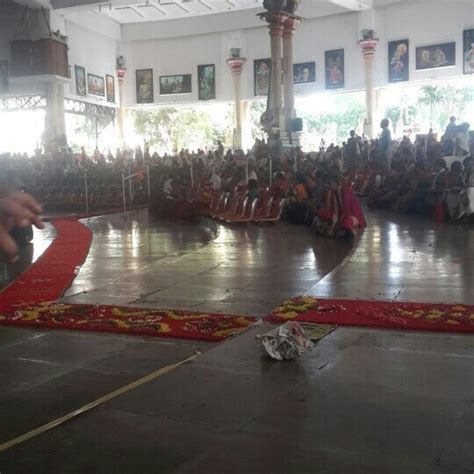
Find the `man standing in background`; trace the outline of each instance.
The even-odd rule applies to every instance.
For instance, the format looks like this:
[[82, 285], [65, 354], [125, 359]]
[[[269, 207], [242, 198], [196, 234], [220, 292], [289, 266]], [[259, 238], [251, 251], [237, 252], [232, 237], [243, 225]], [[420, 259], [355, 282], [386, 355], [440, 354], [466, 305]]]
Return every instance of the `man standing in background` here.
[[392, 140], [391, 135], [389, 128], [390, 123], [388, 119], [383, 119], [380, 125], [382, 129], [382, 133], [380, 135], [378, 143], [378, 152], [380, 164], [382, 170], [387, 170], [389, 167], [389, 151]]

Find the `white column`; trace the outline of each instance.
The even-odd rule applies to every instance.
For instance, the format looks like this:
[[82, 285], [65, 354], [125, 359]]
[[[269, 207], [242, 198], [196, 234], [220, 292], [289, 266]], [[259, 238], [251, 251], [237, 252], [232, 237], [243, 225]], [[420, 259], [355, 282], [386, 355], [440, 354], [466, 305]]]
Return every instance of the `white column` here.
[[123, 105], [123, 90], [124, 78], [126, 70], [125, 68], [117, 68], [116, 73], [117, 71], [118, 83], [118, 89], [119, 95], [118, 93], [119, 100], [118, 104], [117, 127], [117, 133], [118, 143], [121, 148], [125, 145], [124, 131], [125, 111]]
[[233, 144], [234, 148], [242, 148], [242, 116], [241, 93], [241, 75], [244, 63], [245, 63], [245, 58], [236, 57], [230, 59], [227, 61], [231, 69], [232, 74], [234, 83], [234, 93], [235, 115], [235, 128]]
[[284, 105], [285, 127], [289, 134], [291, 134], [292, 125], [292, 121], [294, 117], [294, 93], [293, 70], [293, 36], [296, 28], [297, 20], [293, 18], [288, 18], [284, 25], [283, 38], [283, 63], [284, 67], [283, 74], [284, 79], [283, 83], [284, 95]]
[[271, 86], [271, 108], [275, 117], [278, 121], [278, 128], [282, 128], [281, 118], [282, 114], [282, 49], [283, 21], [287, 18], [278, 14], [273, 15], [269, 15], [267, 19], [269, 23], [269, 27], [271, 39], [271, 57], [272, 63]]
[[64, 137], [66, 134], [65, 113], [64, 102], [64, 86], [62, 82], [56, 80], [52, 80], [46, 84], [46, 103], [45, 126], [45, 141], [49, 144], [56, 141], [58, 137]]
[[242, 131], [242, 145], [243, 149], [250, 149], [253, 145], [251, 130], [251, 123], [249, 115], [249, 101], [241, 101], [241, 109]]
[[374, 125], [373, 121], [374, 115], [374, 99], [373, 76], [373, 65], [376, 48], [378, 42], [377, 38], [359, 40], [359, 44], [361, 47], [364, 61], [365, 81], [366, 111], [366, 117], [364, 121], [364, 133], [370, 138], [374, 138]]

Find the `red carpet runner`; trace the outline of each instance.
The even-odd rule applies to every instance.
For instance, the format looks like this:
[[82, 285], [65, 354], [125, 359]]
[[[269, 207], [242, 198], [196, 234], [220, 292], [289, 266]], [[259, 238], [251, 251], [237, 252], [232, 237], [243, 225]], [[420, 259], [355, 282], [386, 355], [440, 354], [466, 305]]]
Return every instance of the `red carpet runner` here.
[[246, 317], [164, 310], [138, 309], [122, 307], [70, 304], [60, 304], [54, 301], [61, 297], [74, 279], [81, 265], [86, 259], [92, 239], [92, 233], [87, 227], [73, 219], [58, 219], [52, 221], [57, 231], [57, 236], [41, 257], [24, 273], [0, 294], [0, 325], [71, 329], [87, 331], [96, 331], [202, 340], [216, 342], [242, 331], [255, 322], [253, 318]]
[[31, 305], [55, 300], [61, 297], [74, 279], [80, 267], [86, 259], [92, 239], [92, 232], [84, 225], [73, 219], [57, 219], [52, 222], [57, 231], [57, 237], [38, 260], [16, 280], [0, 292], [0, 312], [10, 311], [18, 306]]
[[474, 306], [466, 305], [426, 304], [398, 302], [317, 299], [310, 297], [296, 297], [277, 308], [265, 320], [276, 323], [280, 323], [290, 320], [301, 322], [345, 325], [350, 326], [381, 327], [386, 328], [474, 333]]
[[169, 337], [217, 342], [223, 340], [244, 330], [255, 322], [255, 318], [217, 314], [197, 313], [184, 311], [141, 309], [124, 307], [71, 304], [60, 304], [52, 302], [19, 309], [13, 312], [0, 312], [0, 325], [27, 326], [33, 326], [47, 328], [73, 329], [85, 331], [97, 331], [139, 335]]

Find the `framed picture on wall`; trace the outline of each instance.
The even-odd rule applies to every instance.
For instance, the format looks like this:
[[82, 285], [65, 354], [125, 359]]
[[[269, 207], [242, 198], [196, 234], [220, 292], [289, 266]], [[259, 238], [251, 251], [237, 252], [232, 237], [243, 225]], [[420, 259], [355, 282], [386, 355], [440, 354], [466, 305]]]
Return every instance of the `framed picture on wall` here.
[[184, 75], [178, 75], [160, 76], [160, 95], [183, 94], [188, 94], [192, 92], [192, 74], [186, 74]]
[[325, 52], [325, 67], [326, 85], [326, 89], [339, 89], [345, 87], [345, 74], [344, 53], [344, 49], [339, 49], [337, 50], [331, 50]]
[[416, 48], [416, 70], [423, 70], [446, 67], [455, 66], [456, 62], [456, 42], [447, 43]]
[[86, 84], [86, 73], [85, 68], [81, 66], [75, 65], [75, 76], [76, 90], [76, 94], [79, 96], [85, 96], [87, 95]]
[[88, 74], [88, 90], [89, 94], [90, 94], [98, 96], [105, 97], [105, 84], [104, 77], [91, 74]]
[[388, 67], [388, 75], [390, 83], [395, 83], [407, 81], [409, 80], [409, 41], [407, 38], [406, 40], [392, 41], [388, 43], [388, 56], [389, 60]]
[[307, 62], [303, 63], [298, 63], [293, 65], [293, 76], [294, 84], [300, 84], [311, 83], [316, 81], [316, 66], [315, 62]]
[[6, 60], [0, 60], [0, 93], [4, 93], [8, 92], [9, 84], [9, 74], [8, 61]]
[[115, 102], [115, 85], [114, 76], [110, 75], [106, 75], [106, 89], [107, 101], [112, 103]]
[[463, 68], [464, 74], [474, 74], [474, 28], [463, 31], [463, 36], [464, 42], [463, 51], [463, 61], [464, 65]]
[[270, 89], [271, 73], [272, 63], [270, 58], [264, 59], [254, 60], [254, 96], [267, 96]]
[[207, 65], [198, 65], [198, 93], [199, 99], [204, 101], [209, 100], [214, 100], [216, 97], [216, 88], [215, 67], [214, 63]]
[[142, 104], [153, 103], [154, 101], [153, 73], [153, 69], [143, 69], [141, 70], [136, 70], [136, 89], [137, 103]]

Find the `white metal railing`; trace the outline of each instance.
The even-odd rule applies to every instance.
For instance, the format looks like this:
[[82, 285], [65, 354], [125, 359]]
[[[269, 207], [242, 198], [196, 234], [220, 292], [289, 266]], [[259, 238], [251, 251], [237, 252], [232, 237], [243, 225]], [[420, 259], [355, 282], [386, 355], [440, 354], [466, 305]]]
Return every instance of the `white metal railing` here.
[[[130, 207], [132, 206], [134, 194], [133, 189], [133, 178], [137, 177], [139, 173], [131, 173], [131, 166], [128, 166], [128, 173], [126, 174], [125, 170], [122, 170], [122, 191], [123, 213], [124, 220], [127, 216], [127, 188], [128, 186], [129, 203]], [[88, 215], [90, 209], [89, 194], [89, 179], [87, 170], [84, 170], [83, 177], [85, 204], [85, 210]], [[150, 169], [150, 165], [146, 164], [146, 180], [147, 202], [148, 207], [151, 202], [151, 188]]]
[[[128, 190], [130, 206], [132, 205], [134, 193], [133, 192], [133, 178], [137, 177], [138, 173], [131, 173], [131, 167], [129, 164], [128, 169], [128, 174], [126, 175], [124, 170], [122, 170], [122, 185], [123, 207], [123, 218], [126, 219], [127, 217], [127, 198], [126, 185], [128, 182]], [[148, 163], [146, 166], [146, 173], [147, 195], [147, 204], [149, 207], [151, 200], [150, 174], [150, 167]]]

